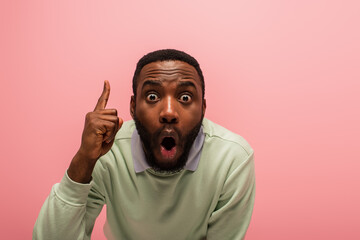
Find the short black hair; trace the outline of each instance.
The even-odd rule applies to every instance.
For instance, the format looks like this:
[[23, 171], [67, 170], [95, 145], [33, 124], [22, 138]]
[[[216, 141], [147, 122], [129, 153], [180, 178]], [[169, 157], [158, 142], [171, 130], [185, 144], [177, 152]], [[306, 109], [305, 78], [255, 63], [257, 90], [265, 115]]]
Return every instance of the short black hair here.
[[132, 89], [133, 87], [133, 93], [136, 98], [137, 83], [137, 79], [140, 73], [140, 72], [144, 66], [150, 63], [160, 61], [165, 61], [176, 60], [181, 61], [193, 66], [196, 70], [199, 76], [201, 82], [202, 88], [202, 97], [204, 100], [205, 88], [204, 79], [202, 71], [199, 64], [195, 58], [186, 53], [185, 52], [173, 49], [161, 49], [163, 50], [159, 50], [151, 52], [145, 55], [138, 61], [133, 78]]

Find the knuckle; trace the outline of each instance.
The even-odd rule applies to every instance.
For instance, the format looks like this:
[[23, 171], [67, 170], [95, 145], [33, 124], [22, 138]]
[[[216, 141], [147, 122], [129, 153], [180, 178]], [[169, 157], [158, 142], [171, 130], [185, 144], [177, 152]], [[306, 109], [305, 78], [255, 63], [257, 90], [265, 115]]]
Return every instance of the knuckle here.
[[110, 126], [113, 130], [114, 129], [116, 125], [113, 121], [112, 123], [111, 121]]
[[110, 109], [109, 108], [110, 114], [115, 115], [117, 115], [117, 109]]
[[97, 118], [94, 114], [90, 114], [92, 115], [89, 115], [88, 121], [87, 121], [90, 126], [97, 126], [99, 123], [99, 118]]
[[92, 116], [92, 112], [88, 112], [85, 116], [85, 118], [88, 122], [90, 120]]

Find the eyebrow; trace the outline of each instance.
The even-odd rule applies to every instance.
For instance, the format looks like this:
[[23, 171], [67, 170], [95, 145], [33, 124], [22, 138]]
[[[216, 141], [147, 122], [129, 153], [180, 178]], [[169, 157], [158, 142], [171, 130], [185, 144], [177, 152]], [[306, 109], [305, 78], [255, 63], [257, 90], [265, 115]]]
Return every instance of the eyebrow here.
[[190, 86], [188, 87], [192, 87], [196, 89], [197, 89], [195, 84], [191, 81], [180, 81], [178, 84], [178, 86], [179, 86], [183, 87], [182, 86], [187, 87]]
[[[143, 89], [147, 86], [162, 86], [162, 82], [158, 80], [147, 80], [143, 83], [142, 88]], [[178, 84], [179, 87], [193, 87], [193, 88], [197, 89], [195, 84], [191, 81], [180, 81]]]
[[160, 86], [162, 85], [161, 81], [157, 80], [146, 80], [142, 86], [142, 88], [143, 90], [146, 86], [150, 85], [148, 86]]

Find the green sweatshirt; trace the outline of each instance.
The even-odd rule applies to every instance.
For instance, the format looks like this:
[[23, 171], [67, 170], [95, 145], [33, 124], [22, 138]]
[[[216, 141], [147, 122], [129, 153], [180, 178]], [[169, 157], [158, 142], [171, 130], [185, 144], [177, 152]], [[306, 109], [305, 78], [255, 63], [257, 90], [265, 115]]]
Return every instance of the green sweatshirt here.
[[203, 130], [205, 138], [198, 167], [195, 171], [184, 170], [173, 174], [161, 174], [149, 169], [142, 172], [136, 173], [134, 169], [131, 151], [131, 137], [136, 125], [131, 121], [125, 122], [117, 134], [112, 149], [98, 160], [92, 175], [93, 179], [90, 184], [82, 184], [74, 182], [65, 174], [61, 182], [54, 185], [40, 212], [33, 231], [33, 239], [90, 239], [95, 220], [105, 203], [107, 207], [107, 220], [104, 228], [104, 232], [108, 239], [147, 240], [219, 239], [224, 240], [243, 239], [251, 218], [255, 194], [255, 181], [253, 151], [249, 145], [243, 138], [204, 118], [203, 123]]

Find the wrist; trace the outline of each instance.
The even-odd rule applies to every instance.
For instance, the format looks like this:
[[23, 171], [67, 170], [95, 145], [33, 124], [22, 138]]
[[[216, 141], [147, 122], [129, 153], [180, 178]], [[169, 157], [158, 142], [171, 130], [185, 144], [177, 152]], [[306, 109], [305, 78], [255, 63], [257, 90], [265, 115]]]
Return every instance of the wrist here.
[[92, 177], [92, 172], [96, 162], [96, 160], [87, 159], [85, 155], [83, 154], [81, 150], [79, 150], [75, 155], [71, 162], [69, 167], [67, 171], [69, 178], [74, 181], [80, 183], [88, 183], [91, 181]]

